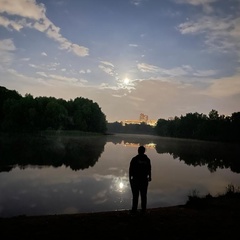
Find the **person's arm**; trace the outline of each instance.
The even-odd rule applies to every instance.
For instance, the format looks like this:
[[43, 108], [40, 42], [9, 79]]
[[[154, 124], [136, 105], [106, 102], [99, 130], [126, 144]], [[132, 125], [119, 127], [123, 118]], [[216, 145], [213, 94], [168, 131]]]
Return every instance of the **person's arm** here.
[[149, 158], [149, 170], [148, 177], [149, 175], [148, 180], [149, 181], [153, 180], [152, 179], [151, 170], [151, 162]]
[[133, 161], [131, 160], [129, 168], [129, 181], [133, 180], [132, 179], [132, 166], [133, 162], [132, 164]]

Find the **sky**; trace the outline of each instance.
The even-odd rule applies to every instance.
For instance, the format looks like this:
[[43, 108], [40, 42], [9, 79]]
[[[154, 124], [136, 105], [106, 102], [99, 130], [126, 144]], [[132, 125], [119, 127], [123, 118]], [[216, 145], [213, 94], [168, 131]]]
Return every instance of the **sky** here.
[[0, 0], [0, 86], [16, 91], [23, 96], [30, 93], [33, 97], [46, 96], [68, 100], [80, 97], [87, 98], [97, 103], [105, 115], [108, 122], [114, 122], [120, 120], [137, 120], [142, 112], [150, 119], [155, 120], [184, 115], [188, 113], [202, 113], [207, 115], [212, 109], [217, 110], [219, 114], [227, 116], [240, 111], [240, 0]]

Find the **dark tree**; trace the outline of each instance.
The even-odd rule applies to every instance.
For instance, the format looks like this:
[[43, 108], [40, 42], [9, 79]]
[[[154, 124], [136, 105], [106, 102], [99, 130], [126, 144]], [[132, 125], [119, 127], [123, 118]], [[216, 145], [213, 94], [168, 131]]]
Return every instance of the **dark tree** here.
[[24, 98], [15, 91], [8, 90], [2, 87], [0, 89], [0, 116], [1, 130], [8, 132], [30, 132], [50, 129], [57, 130], [63, 129], [64, 130], [78, 130], [88, 132], [92, 132], [105, 133], [106, 129], [106, 117], [97, 103], [96, 103], [91, 100], [80, 97], [73, 100], [67, 101], [63, 99], [57, 99], [53, 97], [40, 97], [34, 98], [31, 94], [26, 94]]

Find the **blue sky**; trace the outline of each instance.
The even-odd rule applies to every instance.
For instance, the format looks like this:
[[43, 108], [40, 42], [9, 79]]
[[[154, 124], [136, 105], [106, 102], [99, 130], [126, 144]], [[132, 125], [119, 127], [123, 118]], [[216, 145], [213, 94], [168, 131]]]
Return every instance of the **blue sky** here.
[[240, 111], [240, 0], [60, 0], [0, 0], [0, 85], [19, 92], [23, 96], [30, 92], [34, 97], [43, 96], [51, 96], [68, 100], [78, 97], [88, 98], [98, 103], [109, 122], [127, 119], [138, 119], [141, 112], [148, 115], [150, 119], [155, 119], [173, 117], [195, 112], [207, 114], [213, 109], [217, 110], [220, 114], [228, 115]]

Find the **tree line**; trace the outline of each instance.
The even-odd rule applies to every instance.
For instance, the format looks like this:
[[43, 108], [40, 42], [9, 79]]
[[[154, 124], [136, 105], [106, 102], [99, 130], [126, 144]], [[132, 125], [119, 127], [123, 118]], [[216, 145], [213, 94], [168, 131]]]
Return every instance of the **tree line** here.
[[211, 110], [208, 115], [201, 113], [188, 113], [179, 117], [176, 116], [172, 119], [158, 119], [156, 126], [150, 126], [143, 122], [142, 124], [127, 124], [124, 126], [120, 122], [108, 123], [104, 114], [98, 104], [88, 99], [80, 97], [67, 101], [63, 99], [57, 99], [53, 97], [38, 97], [34, 98], [31, 94], [27, 94], [23, 97], [17, 91], [8, 89], [0, 86], [0, 131], [7, 132], [31, 131], [54, 130], [77, 130], [87, 132], [91, 132], [104, 133], [108, 132], [125, 133], [152, 134], [169, 137], [195, 139], [217, 141], [240, 141], [240, 112], [233, 112], [231, 116], [219, 115], [218, 110]]
[[179, 117], [169, 120], [162, 119], [158, 119], [157, 124], [155, 128], [157, 134], [161, 136], [174, 137], [181, 138], [198, 139], [202, 140], [219, 141], [240, 141], [240, 112], [235, 112], [230, 115], [232, 116], [219, 115], [218, 111], [213, 109], [207, 115], [200, 113], [188, 113], [184, 116]]
[[223, 142], [231, 141], [233, 142], [240, 141], [240, 112], [234, 112], [231, 116], [219, 115], [217, 110], [212, 109], [208, 115], [201, 113], [188, 113], [184, 116], [178, 117], [176, 116], [172, 119], [158, 119], [156, 126], [150, 126], [143, 122], [140, 124], [127, 124], [123, 125], [121, 122], [107, 123], [107, 127], [109, 132], [116, 133], [133, 133], [144, 134], [157, 135], [165, 137], [183, 138], [214, 141], [225, 141]]
[[24, 97], [14, 90], [10, 90], [0, 86], [0, 131], [5, 132], [30, 132], [48, 130], [77, 130], [87, 132], [105, 133], [107, 128], [106, 125], [107, 124], [106, 117], [97, 103], [86, 98], [78, 97], [72, 100], [67, 101], [63, 99], [59, 99], [52, 97], [38, 97], [34, 98], [31, 94], [26, 94]]

